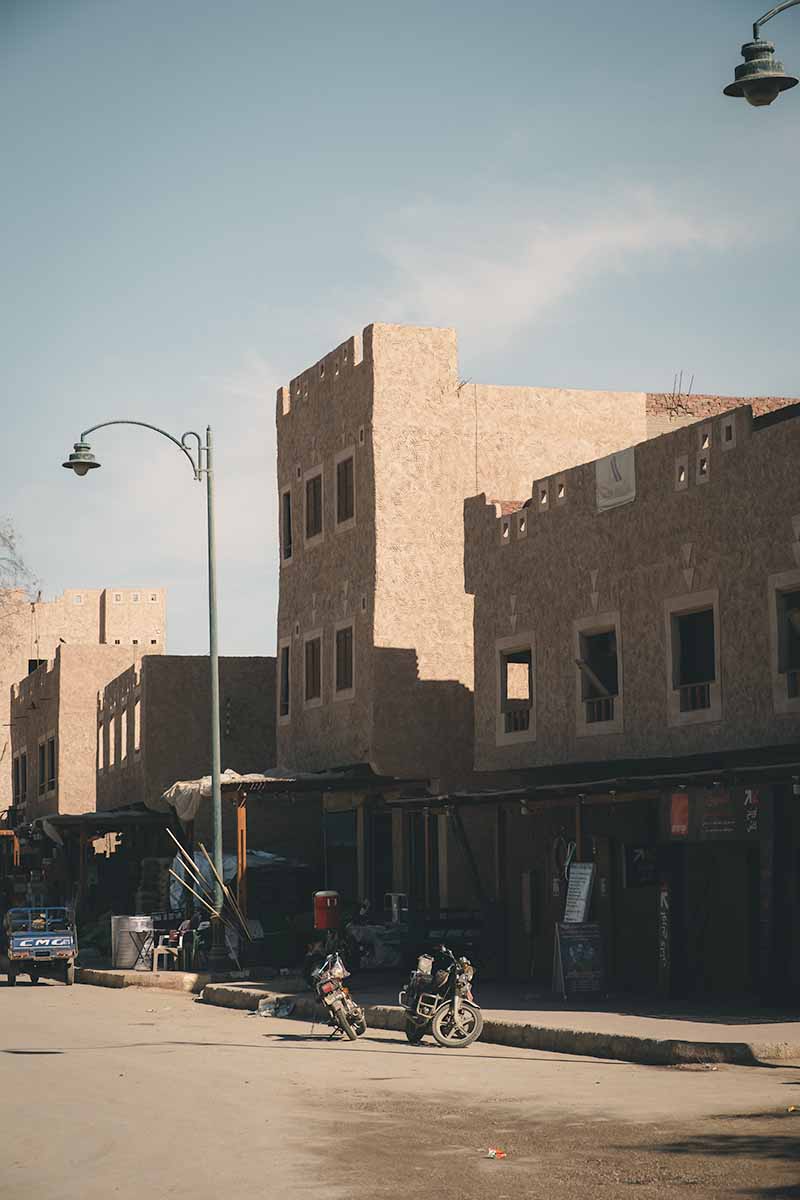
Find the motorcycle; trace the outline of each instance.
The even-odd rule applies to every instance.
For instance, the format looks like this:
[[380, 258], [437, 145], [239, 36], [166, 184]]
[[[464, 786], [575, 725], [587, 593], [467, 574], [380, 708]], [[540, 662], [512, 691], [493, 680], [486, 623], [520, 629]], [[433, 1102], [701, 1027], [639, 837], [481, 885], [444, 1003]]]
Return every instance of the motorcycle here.
[[441, 946], [436, 948], [435, 955], [421, 954], [406, 986], [399, 994], [399, 1004], [405, 1011], [405, 1033], [410, 1044], [419, 1044], [429, 1031], [439, 1045], [446, 1048], [462, 1048], [470, 1045], [480, 1037], [484, 1023], [480, 1008], [475, 1002], [471, 985], [476, 970], [466, 957], [456, 958], [448, 948]]
[[366, 1019], [363, 1009], [356, 1004], [343, 982], [350, 975], [337, 951], [328, 955], [311, 973], [311, 983], [317, 999], [327, 1010], [329, 1020], [336, 1030], [340, 1030], [353, 1042], [366, 1031]]

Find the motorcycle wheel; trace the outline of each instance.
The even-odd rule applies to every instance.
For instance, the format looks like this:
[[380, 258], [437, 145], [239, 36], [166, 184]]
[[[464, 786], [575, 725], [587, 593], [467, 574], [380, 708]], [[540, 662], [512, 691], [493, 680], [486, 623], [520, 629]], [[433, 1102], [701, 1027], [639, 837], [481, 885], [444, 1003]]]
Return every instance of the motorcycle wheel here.
[[464, 1027], [463, 1031], [455, 1025], [452, 1009], [449, 1004], [441, 1007], [433, 1017], [431, 1025], [431, 1031], [437, 1043], [446, 1048], [464, 1048], [475, 1042], [483, 1031], [483, 1019], [481, 1011], [478, 1007], [467, 1002], [462, 1002], [460, 1006], [462, 1020]]
[[367, 1026], [365, 1017], [362, 1015], [352, 1022], [354, 1028], [356, 1032], [357, 1037], [361, 1037], [366, 1032]]
[[358, 1036], [345, 1011], [343, 1003], [339, 1002], [332, 1007], [333, 1014], [337, 1023], [342, 1030], [351, 1041], [355, 1041]]
[[419, 1024], [407, 1017], [405, 1025], [405, 1034], [409, 1043], [413, 1045], [417, 1045], [421, 1043], [425, 1035], [425, 1026]]

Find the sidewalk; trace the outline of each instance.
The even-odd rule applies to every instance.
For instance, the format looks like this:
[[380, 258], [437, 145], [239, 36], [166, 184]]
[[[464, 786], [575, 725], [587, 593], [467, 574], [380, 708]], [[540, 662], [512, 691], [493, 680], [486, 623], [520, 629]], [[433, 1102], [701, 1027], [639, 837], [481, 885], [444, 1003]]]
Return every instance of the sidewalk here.
[[[755, 1011], [747, 1013], [714, 1010], [666, 1011], [650, 1006], [629, 1006], [626, 1002], [591, 1004], [559, 1004], [551, 995], [531, 993], [531, 985], [488, 985], [476, 991], [486, 1019], [482, 1042], [659, 1065], [708, 1062], [751, 1065], [778, 1060], [800, 1060], [800, 1012]], [[321, 1012], [310, 993], [289, 994], [290, 988], [280, 989], [280, 980], [262, 984], [251, 982], [211, 983], [202, 990], [202, 1001], [219, 1006], [255, 1010], [261, 998], [285, 996], [295, 1003], [293, 1016], [311, 1020]], [[355, 982], [353, 992], [365, 1007], [369, 1026], [403, 1031], [405, 1015], [397, 1005], [397, 986]]]

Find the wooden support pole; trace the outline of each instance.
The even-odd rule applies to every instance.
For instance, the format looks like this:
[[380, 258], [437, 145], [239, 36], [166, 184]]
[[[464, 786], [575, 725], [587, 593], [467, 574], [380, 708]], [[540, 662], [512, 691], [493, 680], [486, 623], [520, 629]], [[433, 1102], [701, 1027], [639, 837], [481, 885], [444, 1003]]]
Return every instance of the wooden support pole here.
[[240, 790], [237, 796], [237, 903], [242, 914], [246, 919], [247, 911], [247, 803], [248, 795], [245, 790]]

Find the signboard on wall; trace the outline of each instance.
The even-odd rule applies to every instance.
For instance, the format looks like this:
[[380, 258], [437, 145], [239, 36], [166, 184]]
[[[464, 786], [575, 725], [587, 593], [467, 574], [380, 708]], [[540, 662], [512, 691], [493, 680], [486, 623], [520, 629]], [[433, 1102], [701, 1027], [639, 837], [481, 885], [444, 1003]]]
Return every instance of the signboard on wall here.
[[671, 910], [669, 885], [664, 882], [660, 885], [659, 894], [658, 919], [658, 969], [659, 987], [662, 992], [668, 992], [670, 985], [671, 951]]
[[689, 795], [685, 792], [673, 793], [670, 799], [670, 833], [672, 837], [687, 838], [689, 833]]
[[617, 452], [596, 461], [596, 501], [598, 510], [605, 510], [629, 503], [636, 499], [635, 451], [632, 447]]
[[631, 888], [653, 886], [658, 883], [658, 852], [655, 846], [640, 847], [624, 846], [624, 887]]
[[589, 912], [596, 866], [592, 863], [577, 863], [573, 862], [570, 866], [567, 893], [565, 905], [564, 922], [569, 923], [580, 923], [585, 922]]
[[666, 818], [668, 835], [672, 840], [705, 841], [749, 841], [758, 839], [765, 801], [768, 797], [768, 789], [714, 787], [669, 794], [666, 798]]

